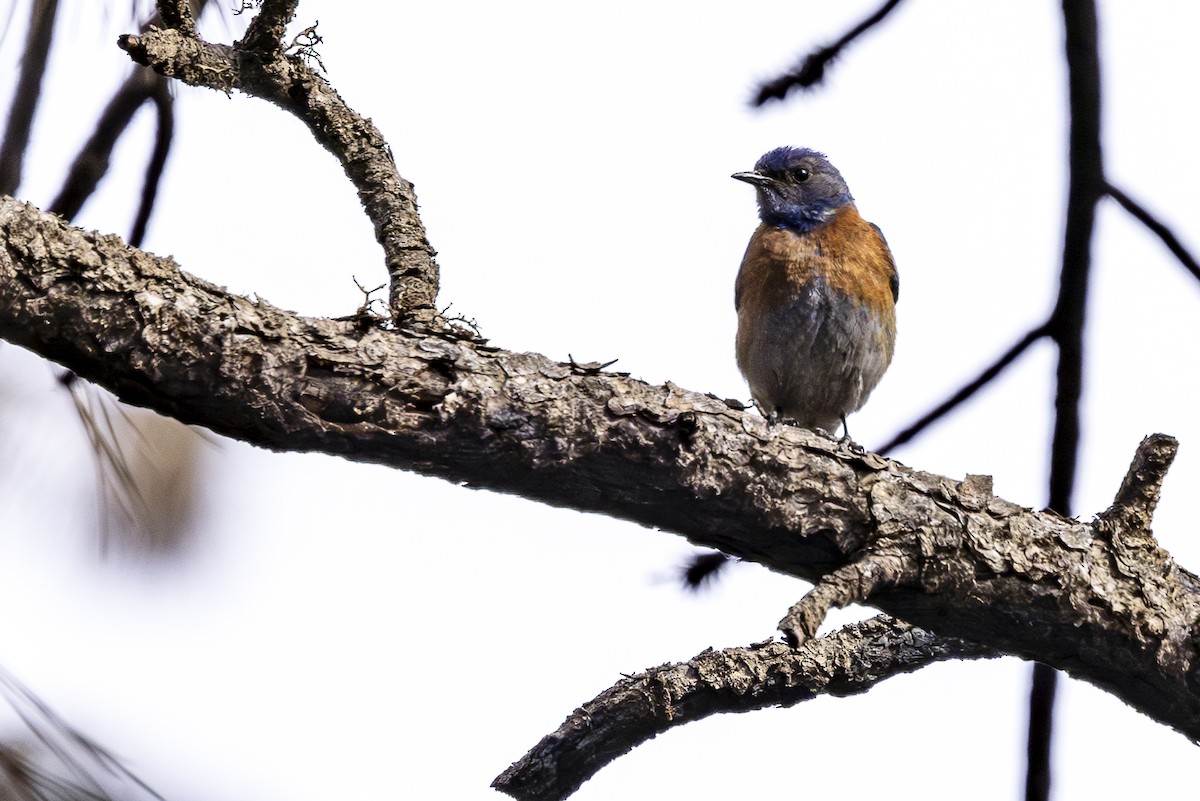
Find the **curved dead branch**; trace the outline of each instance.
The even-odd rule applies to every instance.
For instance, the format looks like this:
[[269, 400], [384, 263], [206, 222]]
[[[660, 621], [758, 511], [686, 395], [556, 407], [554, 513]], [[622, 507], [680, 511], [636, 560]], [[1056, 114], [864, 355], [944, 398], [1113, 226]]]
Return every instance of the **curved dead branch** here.
[[400, 175], [385, 140], [373, 123], [350, 108], [330, 85], [300, 54], [289, 54], [280, 39], [295, 10], [296, 2], [268, 3], [250, 25], [244, 41], [231, 46], [208, 43], [199, 37], [186, 2], [164, 3], [160, 13], [172, 28], [119, 37], [118, 44], [137, 62], [165, 76], [228, 93], [235, 89], [271, 102], [298, 117], [321, 145], [336, 156], [356, 189], [383, 251], [390, 280], [390, 305], [394, 317], [429, 321], [433, 317], [439, 282], [438, 269], [418, 211], [413, 185]]
[[999, 655], [986, 647], [936, 635], [883, 615], [809, 642], [797, 650], [777, 642], [720, 650], [709, 649], [684, 663], [662, 665], [626, 678], [571, 713], [562, 725], [496, 779], [492, 787], [524, 801], [553, 801], [567, 797], [600, 769], [638, 745], [670, 729], [722, 712], [744, 712], [774, 707], [789, 707], [822, 695], [842, 697], [863, 693], [884, 679], [950, 659], [990, 658]]

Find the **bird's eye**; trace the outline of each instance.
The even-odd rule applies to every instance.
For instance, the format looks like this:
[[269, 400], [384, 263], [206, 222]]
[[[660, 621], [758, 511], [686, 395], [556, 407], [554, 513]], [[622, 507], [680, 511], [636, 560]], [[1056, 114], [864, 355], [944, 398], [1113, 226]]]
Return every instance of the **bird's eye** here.
[[802, 167], [791, 170], [791, 178], [797, 183], [802, 183], [808, 180], [811, 175], [810, 171], [807, 168]]

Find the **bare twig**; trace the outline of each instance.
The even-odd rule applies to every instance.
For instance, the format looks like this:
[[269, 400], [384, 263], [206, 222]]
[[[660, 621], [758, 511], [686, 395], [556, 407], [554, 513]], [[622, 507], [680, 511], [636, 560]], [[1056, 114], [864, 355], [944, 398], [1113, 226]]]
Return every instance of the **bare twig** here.
[[1090, 252], [1095, 223], [1096, 208], [1105, 191], [1101, 142], [1100, 66], [1096, 14], [1093, 0], [1064, 0], [1063, 9], [1066, 33], [1070, 118], [1069, 149], [1069, 184], [1064, 243], [1058, 300], [1051, 319], [1050, 334], [1059, 347], [1055, 426], [1052, 444], [1049, 507], [1065, 515], [1070, 515], [1080, 431], [1079, 403], [1083, 384], [1083, 334], [1091, 263]]
[[1030, 690], [1028, 700], [1028, 723], [1026, 743], [1026, 791], [1025, 798], [1029, 801], [1048, 798], [1051, 785], [1051, 747], [1053, 739], [1054, 706], [1058, 675], [1056, 669], [1036, 662], [1031, 669]]
[[[129, 127], [135, 113], [148, 101], [155, 103], [158, 116], [158, 127], [155, 144], [145, 176], [140, 204], [132, 231], [135, 242], [144, 236], [157, 194], [157, 188], [173, 138], [173, 115], [169, 83], [151, 70], [136, 67], [110, 99], [97, 121], [92, 134], [76, 156], [60, 191], [48, 208], [70, 219], [74, 218], [108, 171], [112, 154], [117, 142]], [[194, 16], [202, 12], [209, 0], [174, 0], [161, 3], [160, 12], [142, 25], [143, 31], [162, 24], [164, 19], [177, 19], [177, 24], [194, 29]]]
[[283, 51], [289, 54], [297, 55], [309, 62], [315, 63], [320, 71], [325, 74], [327, 70], [316, 47], [324, 41], [322, 36], [317, 33], [318, 23], [313, 23], [295, 36], [290, 44]]
[[1193, 276], [1200, 280], [1200, 265], [1195, 258], [1184, 246], [1170, 228], [1155, 217], [1144, 207], [1136, 202], [1128, 195], [1110, 182], [1106, 182], [1105, 189], [1107, 195], [1115, 200], [1119, 205], [1156, 235], [1170, 251]]
[[150, 98], [155, 104], [157, 124], [153, 149], [145, 172], [139, 206], [129, 239], [130, 244], [141, 247], [154, 207], [158, 190], [174, 138], [174, 101], [169, 85], [158, 75], [151, 89]]
[[35, 0], [30, 5], [30, 24], [26, 37], [18, 80], [9, 109], [7, 125], [0, 148], [0, 194], [14, 195], [21, 182], [22, 168], [37, 107], [41, 94], [41, 85], [50, 51], [59, 0]]
[[953, 395], [897, 434], [879, 449], [879, 453], [886, 454], [907, 443], [968, 399], [994, 379], [1037, 341], [1048, 335], [1049, 323], [1044, 323], [1029, 331], [1016, 343], [976, 377], [957, 391]]
[[887, 0], [880, 8], [831, 45], [821, 47], [806, 57], [797, 68], [760, 86], [751, 105], [760, 106], [771, 100], [782, 100], [794, 88], [810, 89], [820, 83], [823, 79], [827, 66], [840, 55], [843, 50], [856, 39], [881, 21], [899, 5], [902, 0]]

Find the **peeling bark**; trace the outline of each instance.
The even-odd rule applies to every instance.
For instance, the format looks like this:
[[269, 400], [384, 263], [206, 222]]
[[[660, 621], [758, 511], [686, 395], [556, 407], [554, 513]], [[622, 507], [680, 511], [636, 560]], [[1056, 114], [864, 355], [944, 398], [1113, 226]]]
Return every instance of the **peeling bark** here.
[[445, 325], [390, 328], [368, 318], [337, 320], [303, 317], [225, 291], [180, 271], [174, 262], [127, 247], [118, 238], [83, 232], [18, 201], [0, 200], [0, 336], [57, 361], [127, 401], [265, 448], [339, 454], [660, 528], [818, 584], [798, 623], [784, 624], [797, 642], [810, 634], [828, 606], [862, 600], [927, 629], [1055, 666], [1100, 686], [1193, 739], [1200, 735], [1200, 691], [1195, 680], [1200, 584], [1157, 546], [1147, 526], [1157, 489], [1176, 446], [1167, 436], [1148, 438], [1113, 507], [1091, 524], [1021, 507], [993, 496], [986, 476], [958, 482], [850, 448], [805, 430], [775, 425], [709, 396], [530, 354], [506, 352]]

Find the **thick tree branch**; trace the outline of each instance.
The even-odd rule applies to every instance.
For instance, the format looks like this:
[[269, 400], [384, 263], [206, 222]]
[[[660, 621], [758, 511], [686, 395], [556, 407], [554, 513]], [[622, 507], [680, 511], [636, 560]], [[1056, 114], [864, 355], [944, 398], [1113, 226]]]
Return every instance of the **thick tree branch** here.
[[1055, 423], [1051, 452], [1051, 471], [1048, 505], [1063, 515], [1070, 515], [1080, 435], [1080, 399], [1083, 391], [1084, 331], [1091, 264], [1090, 255], [1097, 205], [1106, 191], [1101, 144], [1101, 84], [1096, 9], [1092, 0], [1064, 0], [1063, 7], [1070, 110], [1068, 199], [1058, 299], [1048, 329], [1059, 349], [1056, 378]]
[[[1153, 535], [1112, 512], [1094, 525], [1016, 506], [993, 496], [986, 476], [959, 482], [911, 469], [797, 428], [773, 425], [703, 394], [501, 350], [445, 328], [384, 330], [361, 318], [345, 321], [301, 317], [221, 290], [182, 272], [172, 262], [129, 248], [116, 237], [89, 234], [15, 200], [0, 200], [0, 336], [51, 358], [131, 402], [263, 447], [324, 452], [393, 466], [677, 532], [695, 542], [816, 582], [850, 564], [873, 571], [866, 601], [919, 626], [1054, 665], [1104, 688], [1162, 722], [1200, 739], [1199, 581], [1151, 543]], [[1128, 488], [1121, 498], [1151, 495], [1169, 459], [1149, 459]], [[1154, 436], [1143, 446], [1169, 455], [1169, 439]]]
[[[1048, 330], [1058, 347], [1055, 388], [1055, 415], [1051, 445], [1048, 508], [1067, 516], [1073, 515], [1072, 501], [1081, 434], [1081, 401], [1084, 383], [1084, 335], [1091, 265], [1090, 256], [1097, 207], [1105, 187], [1101, 141], [1101, 84], [1097, 15], [1094, 0], [1062, 0], [1068, 81], [1069, 131], [1069, 183], [1063, 253], [1058, 297]], [[1051, 744], [1056, 676], [1046, 664], [1034, 664], [1030, 704], [1026, 801], [1047, 801], [1051, 785]]]
[[[575, 711], [562, 725], [495, 780], [493, 787], [523, 801], [539, 801], [564, 798], [611, 761], [668, 729], [721, 712], [746, 712], [773, 706], [790, 706], [824, 693], [846, 695], [864, 692], [880, 681], [942, 660], [990, 657], [998, 654], [987, 647], [935, 635], [883, 615], [795, 648], [774, 643], [718, 651], [707, 650], [686, 663], [662, 666], [625, 679]], [[1147, 438], [1140, 447], [1111, 508], [1097, 519], [1097, 527], [1106, 529], [1120, 551], [1133, 554], [1126, 569], [1138, 574], [1150, 592], [1161, 585], [1152, 575], [1169, 560], [1147, 534], [1161, 483], [1178, 447], [1172, 439], [1160, 436]], [[804, 601], [826, 595], [817, 616], [807, 621], [814, 631], [833, 600], [860, 600], [881, 584], [865, 575], [863, 565], [876, 564], [886, 548], [876, 548], [872, 554], [823, 578]], [[967, 497], [991, 495], [986, 477], [971, 477], [959, 487]], [[1053, 697], [1052, 669], [1035, 673], [1035, 692]], [[1044, 771], [1030, 776], [1034, 784], [1045, 784], [1050, 774]], [[788, 619], [802, 617], [794, 608]]]
[[413, 185], [400, 176], [384, 137], [371, 122], [348, 107], [338, 94], [301, 56], [286, 54], [277, 38], [296, 7], [294, 2], [265, 3], [261, 15], [251, 22], [245, 43], [231, 46], [207, 43], [197, 36], [189, 16], [181, 20], [181, 27], [123, 36], [117, 42], [136, 62], [191, 85], [217, 89], [227, 93], [235, 89], [272, 102], [301, 119], [319, 143], [336, 156], [356, 189], [383, 251], [390, 280], [390, 305], [395, 319], [432, 320], [439, 281], [434, 249], [429, 245], [418, 210]]
[[268, 53], [276, 58], [282, 51], [282, 42], [287, 26], [295, 16], [299, 0], [264, 0], [259, 11], [250, 22], [242, 42], [243, 47], [252, 52]]
[[814, 640], [797, 650], [777, 642], [717, 651], [710, 649], [683, 663], [663, 665], [626, 678], [574, 711], [563, 724], [497, 778], [492, 787], [523, 801], [553, 801], [567, 797], [596, 772], [628, 751], [672, 728], [719, 713], [752, 711], [772, 707], [789, 707], [822, 695], [847, 696], [863, 693], [882, 680], [949, 659], [989, 658], [999, 655], [989, 648], [933, 634], [883, 615]]

